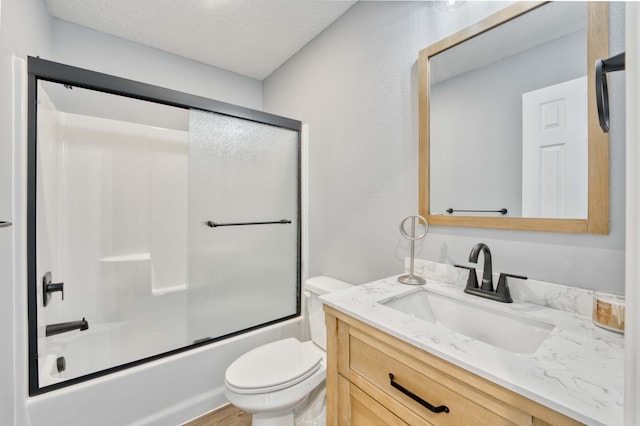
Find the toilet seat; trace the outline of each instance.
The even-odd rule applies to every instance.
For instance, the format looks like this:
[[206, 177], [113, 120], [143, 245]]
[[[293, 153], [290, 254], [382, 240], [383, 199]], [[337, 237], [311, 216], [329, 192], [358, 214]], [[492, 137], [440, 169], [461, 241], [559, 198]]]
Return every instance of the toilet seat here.
[[322, 357], [318, 351], [294, 338], [289, 338], [264, 345], [248, 352], [233, 362], [227, 370], [225, 376], [226, 385], [231, 390], [239, 394], [258, 394], [276, 391], [293, 386], [303, 381], [320, 369]]

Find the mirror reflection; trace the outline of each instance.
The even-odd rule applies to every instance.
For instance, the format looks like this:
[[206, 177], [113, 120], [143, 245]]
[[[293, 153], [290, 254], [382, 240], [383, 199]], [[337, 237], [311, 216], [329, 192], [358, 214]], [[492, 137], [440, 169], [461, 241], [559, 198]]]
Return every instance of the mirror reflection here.
[[584, 2], [554, 2], [545, 5], [434, 55], [429, 58], [429, 175], [430, 215], [438, 215], [587, 219], [588, 211], [587, 30], [587, 10]]

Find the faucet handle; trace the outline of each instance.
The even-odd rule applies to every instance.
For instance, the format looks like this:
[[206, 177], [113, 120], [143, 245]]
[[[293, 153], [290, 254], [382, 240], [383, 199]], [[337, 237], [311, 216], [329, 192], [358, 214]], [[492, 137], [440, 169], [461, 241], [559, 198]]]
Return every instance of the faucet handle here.
[[466, 269], [469, 271], [468, 280], [467, 278], [466, 288], [479, 288], [478, 284], [476, 271], [474, 267], [465, 266], [456, 264], [453, 266], [460, 268]]
[[500, 274], [498, 282], [496, 289], [496, 293], [501, 296], [504, 301], [508, 303], [512, 303], [513, 302], [507, 282], [507, 277], [522, 279], [529, 279], [525, 276], [513, 274], [501, 273]]
[[51, 297], [52, 297], [51, 293], [56, 292], [61, 292], [61, 297], [64, 301], [64, 282], [56, 283], [52, 283], [52, 277], [51, 272], [47, 272], [42, 278], [43, 300], [43, 305], [46, 307], [50, 301]]

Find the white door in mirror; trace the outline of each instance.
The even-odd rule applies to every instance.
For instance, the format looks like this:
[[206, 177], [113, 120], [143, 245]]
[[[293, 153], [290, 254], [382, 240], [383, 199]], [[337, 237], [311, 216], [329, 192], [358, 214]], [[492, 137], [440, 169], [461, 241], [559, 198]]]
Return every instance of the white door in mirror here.
[[583, 77], [522, 94], [523, 133], [522, 172], [522, 217], [541, 217], [583, 219], [587, 219], [588, 169], [587, 84], [587, 77]]

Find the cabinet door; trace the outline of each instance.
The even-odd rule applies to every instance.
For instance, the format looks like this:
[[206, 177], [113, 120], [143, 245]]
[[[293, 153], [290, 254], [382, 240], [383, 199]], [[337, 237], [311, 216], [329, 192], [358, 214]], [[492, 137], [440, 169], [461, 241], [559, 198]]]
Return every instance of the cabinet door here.
[[339, 375], [338, 384], [340, 390], [339, 413], [340, 425], [363, 426], [383, 425], [396, 426], [407, 426], [407, 424], [368, 395], [343, 377]]

